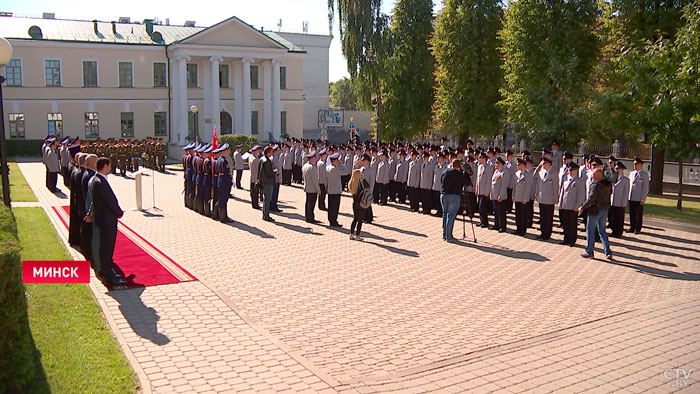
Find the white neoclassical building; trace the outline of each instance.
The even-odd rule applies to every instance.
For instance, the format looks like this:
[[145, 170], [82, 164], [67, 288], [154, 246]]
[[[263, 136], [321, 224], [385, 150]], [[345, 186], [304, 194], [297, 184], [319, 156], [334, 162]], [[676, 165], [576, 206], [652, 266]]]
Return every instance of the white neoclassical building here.
[[331, 38], [327, 36], [259, 31], [234, 16], [208, 28], [196, 27], [192, 22], [182, 26], [155, 23], [149, 19], [139, 23], [123, 18], [114, 22], [62, 20], [46, 14], [43, 18], [0, 16], [0, 36], [7, 38], [14, 49], [12, 61], [0, 72], [8, 78], [3, 87], [7, 138], [41, 139], [48, 134], [78, 136], [89, 139], [162, 137], [176, 146], [193, 139], [210, 141], [214, 127], [220, 135], [230, 133], [254, 135], [261, 141], [276, 140], [285, 135], [302, 137], [304, 130], [317, 128], [316, 117], [318, 110], [328, 107], [328, 49]]

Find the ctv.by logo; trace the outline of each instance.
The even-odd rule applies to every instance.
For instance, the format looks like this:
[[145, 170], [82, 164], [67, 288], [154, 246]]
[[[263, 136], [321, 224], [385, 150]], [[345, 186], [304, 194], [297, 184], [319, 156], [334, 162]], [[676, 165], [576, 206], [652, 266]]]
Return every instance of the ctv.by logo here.
[[690, 377], [692, 372], [692, 368], [684, 369], [686, 368], [669, 368], [664, 371], [664, 377], [668, 380], [673, 380], [672, 387], [683, 388], [688, 387], [690, 381]]

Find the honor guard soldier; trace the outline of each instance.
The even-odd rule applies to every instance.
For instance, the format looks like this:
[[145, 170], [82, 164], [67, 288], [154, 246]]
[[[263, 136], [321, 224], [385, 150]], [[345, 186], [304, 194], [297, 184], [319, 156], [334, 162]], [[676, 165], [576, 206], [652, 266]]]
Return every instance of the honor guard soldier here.
[[208, 145], [202, 152], [203, 158], [201, 161], [201, 169], [199, 199], [203, 210], [201, 213], [208, 217], [212, 217], [210, 202], [212, 198], [212, 160], [211, 158], [212, 146]]
[[627, 232], [638, 234], [640, 233], [643, 225], [643, 208], [649, 189], [649, 176], [643, 168], [643, 161], [641, 158], [634, 156], [634, 170], [629, 174], [630, 184], [629, 209], [630, 211], [630, 227]]
[[208, 146], [207, 144], [203, 144], [196, 152], [199, 154], [195, 157], [194, 165], [195, 171], [195, 211], [201, 214], [204, 214], [204, 199], [203, 201], [204, 189], [203, 185], [204, 183], [204, 171], [203, 166], [205, 158], [204, 153]]
[[579, 169], [579, 165], [573, 161], [569, 161], [567, 165], [568, 175], [561, 186], [558, 206], [559, 208], [559, 215], [563, 229], [564, 239], [558, 243], [564, 245], [575, 246], [577, 239], [577, 235], [578, 223], [577, 219], [578, 215], [578, 208], [582, 206], [586, 199], [586, 190], [585, 183], [578, 177]]
[[536, 192], [540, 213], [540, 226], [541, 234], [536, 238], [540, 240], [549, 240], [551, 237], [553, 223], [554, 205], [557, 204], [559, 195], [558, 176], [552, 169], [552, 160], [545, 156], [540, 164], [540, 171], [537, 172], [537, 194]]
[[625, 208], [629, 200], [630, 188], [630, 179], [624, 176], [625, 165], [619, 161], [614, 164], [614, 169], [617, 173], [617, 181], [613, 183], [612, 191], [611, 204], [609, 215], [609, 226], [611, 229], [610, 237], [621, 237], [624, 229]]
[[512, 196], [515, 203], [515, 213], [516, 231], [512, 234], [523, 236], [525, 235], [528, 224], [528, 208], [532, 192], [532, 176], [530, 172], [526, 170], [526, 161], [518, 157], [517, 162], [517, 170], [515, 174], [515, 179]]
[[218, 202], [218, 197], [219, 193], [218, 186], [218, 174], [216, 171], [216, 163], [220, 155], [217, 148], [212, 150], [210, 157], [210, 173], [212, 178], [211, 183], [212, 187], [211, 192], [211, 198], [209, 203], [209, 208], [211, 213], [210, 217], [215, 220], [219, 221]]
[[190, 163], [194, 152], [195, 143], [189, 143], [182, 148], [186, 152], [183, 157], [182, 161], [184, 177], [184, 201], [187, 208], [193, 209], [191, 198], [192, 194], [192, 181], [191, 183], [192, 176], [191, 171], [191, 167]]
[[166, 145], [163, 138], [159, 138], [159, 139], [156, 145], [156, 165], [160, 172], [165, 172], [166, 152]]
[[117, 147], [114, 140], [109, 140], [108, 150], [110, 162], [110, 165], [112, 169], [112, 174], [116, 174], [116, 172], [118, 168], [118, 154]]
[[260, 193], [258, 180], [258, 176], [261, 147], [257, 144], [249, 150], [250, 154], [248, 160], [249, 160], [250, 178], [250, 189], [251, 203], [253, 208], [258, 210], [261, 209], [259, 203], [260, 198]]
[[306, 194], [305, 217], [307, 223], [317, 224], [321, 222], [315, 219], [314, 211], [316, 202], [318, 195], [321, 191], [319, 183], [318, 168], [316, 164], [317, 159], [315, 150], [306, 155], [307, 163], [302, 166], [303, 187]]
[[233, 221], [228, 217], [227, 206], [233, 184], [232, 173], [225, 158], [226, 155], [230, 155], [229, 143], [224, 143], [221, 147], [217, 149], [217, 153], [221, 153], [221, 157], [218, 158], [215, 165], [215, 170], [217, 174], [218, 190], [218, 196], [217, 201], [219, 222], [226, 223]]
[[118, 158], [120, 174], [124, 178], [126, 175], [127, 166], [127, 162], [129, 155], [129, 148], [124, 140], [120, 139], [117, 145]]

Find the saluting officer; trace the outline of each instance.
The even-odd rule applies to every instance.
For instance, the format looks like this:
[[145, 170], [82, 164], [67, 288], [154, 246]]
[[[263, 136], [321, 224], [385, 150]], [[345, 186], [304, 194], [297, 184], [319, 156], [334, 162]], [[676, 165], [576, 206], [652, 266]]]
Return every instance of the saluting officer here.
[[250, 154], [248, 158], [249, 162], [250, 176], [250, 189], [251, 203], [253, 208], [258, 210], [261, 209], [259, 203], [259, 197], [260, 193], [258, 180], [258, 176], [261, 147], [256, 144], [249, 152]]
[[217, 201], [219, 222], [226, 223], [233, 221], [228, 217], [227, 206], [230, 195], [233, 182], [232, 180], [231, 171], [225, 158], [226, 155], [230, 155], [229, 143], [224, 143], [221, 147], [216, 150], [222, 155], [217, 159], [215, 166], [215, 171], [217, 172], [218, 190], [218, 196]]
[[512, 197], [515, 203], [515, 215], [516, 229], [513, 234], [524, 236], [528, 225], [528, 207], [531, 197], [532, 174], [526, 170], [526, 161], [518, 157], [517, 162], [517, 170], [514, 177], [515, 177]]
[[306, 222], [314, 224], [320, 223], [321, 222], [315, 219], [314, 211], [316, 202], [318, 195], [321, 191], [319, 183], [318, 168], [316, 164], [317, 159], [315, 150], [306, 155], [307, 163], [302, 166], [303, 187], [306, 194], [305, 215]]
[[326, 163], [325, 163], [327, 156], [326, 149], [321, 149], [318, 153], [319, 158], [316, 164], [318, 172], [319, 178], [318, 182], [320, 187], [319, 202], [319, 209], [323, 211], [327, 211], [326, 202], [327, 182]]
[[579, 165], [573, 161], [569, 161], [567, 165], [567, 169], [569, 173], [560, 189], [559, 205], [559, 214], [564, 234], [564, 238], [559, 244], [572, 246], [576, 245], [578, 224], [577, 220], [578, 212], [578, 208], [582, 206], [586, 199], [586, 189], [584, 181], [578, 177]]
[[490, 202], [489, 198], [490, 194], [492, 175], [492, 167], [487, 164], [488, 157], [487, 153], [483, 152], [479, 155], [478, 159], [479, 163], [477, 173], [475, 192], [477, 196], [480, 221], [479, 227], [486, 228], [489, 226], [489, 222], [488, 215]]
[[634, 156], [634, 170], [629, 174], [630, 184], [630, 195], [629, 199], [630, 211], [630, 227], [627, 232], [632, 233], [639, 234], [641, 231], [643, 223], [643, 208], [649, 189], [649, 175], [643, 169], [643, 161], [641, 158]]
[[624, 171], [626, 168], [622, 162], [617, 161], [614, 168], [617, 174], [617, 180], [613, 185], [611, 201], [611, 205], [609, 213], [609, 226], [611, 229], [610, 237], [621, 237], [624, 229], [625, 208], [629, 200], [630, 188], [630, 179], [624, 176]]
[[507, 187], [510, 183], [510, 173], [505, 167], [505, 162], [501, 157], [497, 157], [495, 163], [495, 169], [491, 178], [490, 199], [493, 206], [494, 214], [494, 226], [488, 228], [502, 232], [506, 232], [506, 213]]
[[540, 240], [549, 240], [551, 237], [553, 222], [554, 206], [558, 201], [559, 194], [558, 179], [558, 175], [552, 169], [552, 160], [546, 156], [542, 158], [541, 168], [537, 176], [537, 200], [539, 205], [540, 215], [540, 226], [541, 234], [536, 238]]

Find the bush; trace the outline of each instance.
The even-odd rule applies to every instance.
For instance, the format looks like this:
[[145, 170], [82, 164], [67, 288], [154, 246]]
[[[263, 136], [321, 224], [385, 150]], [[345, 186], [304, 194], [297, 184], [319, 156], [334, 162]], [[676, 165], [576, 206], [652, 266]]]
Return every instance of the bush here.
[[42, 140], [22, 139], [6, 139], [6, 145], [7, 153], [9, 157], [41, 157], [41, 149], [43, 142]]
[[21, 254], [21, 247], [17, 238], [17, 230], [16, 223], [11, 211], [5, 205], [0, 205], [0, 393], [4, 393], [9, 388], [19, 388], [27, 383], [33, 376], [35, 369], [33, 354], [33, 349], [28, 321], [27, 306], [25, 291], [22, 280]]
[[250, 136], [238, 134], [232, 135], [228, 134], [226, 135], [222, 135], [218, 137], [220, 144], [227, 143], [229, 144], [232, 154], [235, 150], [235, 147], [239, 144], [243, 144], [242, 152], [245, 152], [253, 146], [259, 142], [255, 136]]

